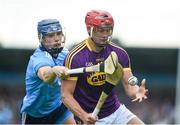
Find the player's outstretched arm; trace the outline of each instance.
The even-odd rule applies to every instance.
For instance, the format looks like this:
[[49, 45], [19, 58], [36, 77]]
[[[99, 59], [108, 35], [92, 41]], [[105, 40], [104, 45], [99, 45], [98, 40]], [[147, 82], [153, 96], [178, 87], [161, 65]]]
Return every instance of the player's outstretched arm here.
[[41, 67], [38, 71], [38, 77], [44, 81], [45, 83], [52, 84], [54, 81], [56, 77], [56, 76], [61, 77], [65, 76], [66, 75], [66, 71], [68, 70], [66, 67], [62, 66], [54, 66], [53, 68], [49, 66], [45, 66]]
[[126, 71], [124, 72], [123, 81], [123, 85], [125, 89], [126, 94], [132, 99], [132, 102], [138, 101], [140, 102], [144, 100], [145, 99], [147, 99], [148, 89], [145, 88], [145, 84], [146, 80], [144, 78], [142, 81], [140, 86], [136, 85], [130, 85], [128, 79], [129, 81], [129, 78], [133, 76], [132, 72], [130, 71]]

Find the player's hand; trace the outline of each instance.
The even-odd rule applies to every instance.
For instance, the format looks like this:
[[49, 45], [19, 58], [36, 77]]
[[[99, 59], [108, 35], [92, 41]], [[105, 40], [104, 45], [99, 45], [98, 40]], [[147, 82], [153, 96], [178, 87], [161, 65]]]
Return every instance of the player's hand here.
[[63, 66], [54, 66], [52, 69], [52, 70], [58, 77], [62, 77], [62, 78], [67, 76], [68, 74], [67, 75], [68, 68], [67, 68]]
[[137, 91], [135, 99], [132, 100], [132, 102], [137, 102], [135, 101], [141, 102], [146, 99], [147, 99], [148, 89], [145, 88], [145, 84], [146, 80], [144, 78], [141, 83], [141, 87], [140, 85], [138, 92]]
[[95, 124], [95, 123], [98, 119], [97, 115], [96, 117], [92, 116], [92, 113], [87, 113], [89, 114], [84, 115], [82, 119], [82, 120], [84, 123], [85, 124]]

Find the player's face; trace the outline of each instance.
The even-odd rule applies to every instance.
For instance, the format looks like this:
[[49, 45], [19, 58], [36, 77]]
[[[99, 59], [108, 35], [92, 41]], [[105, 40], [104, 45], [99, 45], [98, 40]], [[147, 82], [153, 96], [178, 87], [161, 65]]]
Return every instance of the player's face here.
[[65, 39], [64, 35], [62, 31], [58, 31], [58, 32], [49, 33], [46, 35], [45, 36], [43, 41], [43, 45], [47, 48], [49, 49], [54, 48], [59, 48], [63, 46], [65, 41]]
[[113, 27], [111, 26], [107, 26], [103, 27], [97, 27], [93, 29], [92, 36], [93, 41], [95, 42], [97, 46], [102, 47], [106, 46], [110, 39], [112, 35], [113, 29]]

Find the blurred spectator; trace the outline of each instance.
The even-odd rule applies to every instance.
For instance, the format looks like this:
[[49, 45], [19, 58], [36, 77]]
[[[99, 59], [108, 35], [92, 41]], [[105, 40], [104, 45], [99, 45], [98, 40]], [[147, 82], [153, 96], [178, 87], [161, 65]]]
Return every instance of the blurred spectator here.
[[0, 103], [0, 124], [7, 124], [12, 123], [13, 119], [13, 113], [11, 108], [9, 104], [3, 100], [1, 98]]

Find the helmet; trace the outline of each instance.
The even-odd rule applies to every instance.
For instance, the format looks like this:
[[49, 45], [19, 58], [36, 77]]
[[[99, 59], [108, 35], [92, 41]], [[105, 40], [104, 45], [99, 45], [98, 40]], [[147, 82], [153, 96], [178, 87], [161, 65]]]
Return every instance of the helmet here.
[[38, 31], [38, 35], [42, 35], [43, 36], [49, 33], [60, 31], [62, 31], [62, 27], [57, 19], [47, 19], [43, 20], [39, 22], [38, 23], [37, 29]]
[[[48, 34], [48, 33], [59, 32], [57, 31], [62, 31], [62, 27], [60, 23], [57, 19], [47, 19], [43, 20], [39, 22], [38, 21], [37, 31], [38, 29], [38, 34], [41, 38]], [[59, 48], [53, 48], [46, 45], [44, 45], [46, 44], [42, 42], [40, 48], [41, 50], [49, 52], [54, 58], [57, 58], [58, 55], [57, 54], [61, 52], [64, 46], [65, 38], [64, 34], [63, 33], [63, 38], [61, 42], [61, 47]]]
[[90, 10], [92, 11], [88, 12], [85, 18], [85, 21], [87, 28], [90, 27], [94, 27], [94, 28], [103, 26], [104, 25], [109, 25], [113, 27], [114, 26], [114, 22], [113, 18], [110, 13], [102, 10]]

